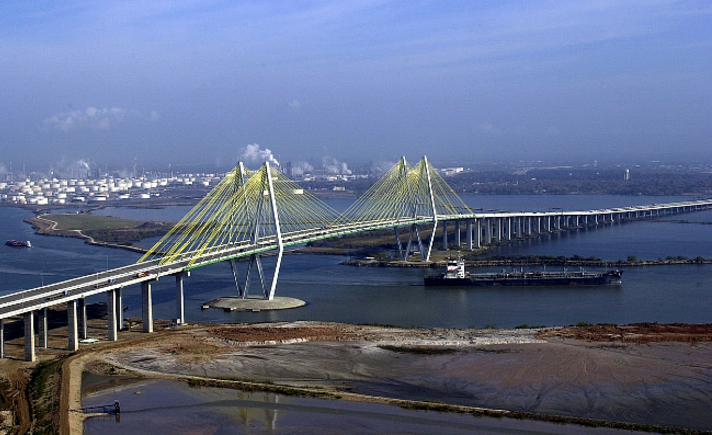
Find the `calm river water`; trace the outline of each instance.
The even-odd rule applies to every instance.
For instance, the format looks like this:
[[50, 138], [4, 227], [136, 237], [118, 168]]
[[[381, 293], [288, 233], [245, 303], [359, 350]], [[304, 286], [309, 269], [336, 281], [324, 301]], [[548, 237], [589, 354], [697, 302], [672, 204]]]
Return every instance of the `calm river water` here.
[[[305, 300], [309, 305], [299, 309], [276, 312], [242, 313], [200, 309], [202, 302], [236, 293], [229, 264], [218, 264], [194, 270], [186, 282], [186, 321], [245, 322], [288, 320], [319, 320], [358, 323], [376, 323], [410, 326], [467, 328], [473, 326], [564, 325], [578, 323], [684, 322], [697, 323], [712, 322], [712, 265], [634, 267], [626, 269], [622, 285], [585, 288], [439, 289], [422, 287], [422, 275], [433, 273], [432, 269], [406, 268], [360, 268], [339, 265], [346, 257], [292, 253], [283, 259], [277, 294]], [[613, 261], [633, 255], [640, 259], [655, 259], [669, 256], [712, 257], [712, 224], [712, 211], [675, 216], [676, 221], [639, 221], [506, 245], [496, 252], [507, 255], [572, 255], [593, 256]], [[140, 255], [127, 251], [90, 246], [77, 239], [37, 236], [22, 219], [32, 215], [25, 210], [0, 207], [0, 239], [32, 240], [33, 249], [0, 247], [0, 292], [5, 293], [90, 273], [136, 261]], [[513, 210], [586, 209], [669, 202], [685, 198], [672, 197], [569, 196], [465, 196], [465, 200], [474, 208]], [[161, 209], [107, 208], [96, 213], [130, 218], [176, 221], [187, 211], [188, 207], [169, 207]], [[175, 318], [173, 280], [164, 279], [155, 284], [154, 299], [156, 319]], [[140, 288], [124, 289], [124, 304], [128, 306], [127, 316], [140, 317]], [[340, 210], [348, 206], [349, 200], [337, 200], [331, 203]], [[266, 257], [265, 266], [270, 269], [273, 261]]]
[[[203, 302], [236, 293], [229, 265], [218, 264], [194, 270], [185, 285], [187, 322], [252, 322], [290, 320], [313, 320], [410, 326], [467, 328], [472, 326], [565, 325], [581, 322], [596, 323], [669, 322], [712, 323], [712, 265], [635, 267], [625, 269], [622, 285], [585, 288], [439, 289], [422, 287], [422, 276], [434, 271], [429, 269], [346, 267], [339, 264], [345, 257], [295, 253], [284, 257], [277, 294], [306, 300], [306, 307], [278, 312], [241, 313], [199, 309]], [[496, 253], [506, 255], [570, 255], [593, 256], [613, 261], [632, 255], [644, 260], [671, 256], [712, 257], [712, 224], [712, 211], [677, 216], [668, 220], [633, 222], [517, 243], [500, 248]], [[136, 253], [87, 245], [79, 240], [34, 235], [31, 227], [21, 221], [32, 213], [21, 209], [0, 207], [0, 239], [31, 240], [31, 250], [0, 246], [0, 295], [134, 262], [140, 257]], [[151, 421], [161, 421], [160, 427], [140, 433], [157, 433], [166, 428], [162, 412], [173, 418], [204, 413], [210, 418], [195, 420], [198, 425], [215, 419], [215, 433], [285, 433], [268, 429], [276, 414], [287, 428], [295, 418], [308, 422], [330, 417], [343, 422], [334, 427], [349, 428], [324, 402], [313, 403], [300, 399], [218, 392], [196, 400], [196, 392], [179, 385], [149, 384], [141, 390], [145, 395], [154, 389], [181, 398], [135, 422], [145, 429]], [[579, 210], [670, 202], [687, 198], [671, 197], [567, 196], [472, 196], [464, 198], [472, 208], [507, 210]], [[430, 414], [378, 409], [372, 405], [338, 405], [348, 418], [363, 418], [371, 428], [362, 433], [392, 432], [393, 423], [405, 420], [434, 417]], [[130, 218], [176, 221], [188, 211], [187, 206], [162, 209], [107, 208], [96, 213]], [[173, 279], [161, 279], [154, 288], [154, 317], [161, 320], [175, 317]], [[127, 317], [140, 317], [140, 287], [124, 289], [124, 304], [128, 306]], [[527, 423], [518, 432], [511, 428], [493, 428], [491, 432], [524, 433], [557, 433], [555, 425], [548, 429]], [[114, 432], [98, 423], [88, 423], [88, 433], [126, 433], [131, 413], [122, 418], [121, 431]], [[441, 423], [437, 419], [428, 425], [412, 429], [411, 433], [435, 433]], [[470, 422], [459, 423], [448, 416], [444, 425], [462, 425], [464, 431], [470, 430]], [[259, 421], [257, 432], [246, 430], [245, 421]], [[343, 210], [351, 201], [332, 201], [333, 207]], [[136, 416], [149, 411], [138, 407]], [[264, 264], [270, 269], [272, 261], [267, 258]], [[100, 295], [89, 302], [104, 300]]]

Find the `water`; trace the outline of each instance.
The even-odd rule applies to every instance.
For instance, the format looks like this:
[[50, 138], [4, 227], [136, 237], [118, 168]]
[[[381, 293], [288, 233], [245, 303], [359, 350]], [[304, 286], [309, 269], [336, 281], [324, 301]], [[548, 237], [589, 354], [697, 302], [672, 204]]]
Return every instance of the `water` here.
[[[277, 295], [301, 298], [309, 303], [302, 308], [277, 312], [242, 313], [200, 309], [201, 304], [216, 297], [236, 294], [228, 264], [217, 264], [195, 270], [185, 282], [187, 322], [253, 322], [287, 320], [314, 320], [433, 327], [512, 327], [520, 325], [565, 325], [579, 322], [598, 323], [667, 322], [712, 323], [712, 266], [704, 265], [626, 268], [622, 285], [586, 288], [442, 289], [422, 287], [422, 275], [434, 272], [428, 269], [346, 267], [338, 264], [346, 258], [328, 255], [290, 254], [283, 259]], [[530, 422], [470, 418], [463, 416], [407, 411], [379, 405], [324, 401], [214, 389], [189, 389], [185, 384], [150, 381], [140, 388], [142, 395], [135, 395], [136, 387], [124, 388], [84, 399], [84, 406], [111, 403], [118, 398], [122, 404], [121, 422], [91, 420], [86, 423], [86, 433], [194, 433], [196, 427], [210, 428], [211, 433], [339, 433], [359, 427], [360, 433], [406, 432], [411, 433], [471, 432], [482, 433], [570, 433], [573, 427]], [[497, 253], [509, 255], [579, 255], [614, 260], [634, 255], [642, 259], [655, 259], [669, 256], [712, 257], [712, 225], [701, 225], [712, 220], [712, 211], [672, 217], [697, 223], [643, 221], [610, 226], [513, 244], [499, 249]], [[32, 240], [33, 249], [22, 249], [0, 246], [0, 294], [7, 293], [135, 262], [140, 257], [138, 253], [86, 245], [80, 240], [35, 235], [29, 225], [20, 222], [32, 214], [24, 210], [0, 207], [0, 239]], [[589, 209], [676, 201], [682, 198], [604, 197], [480, 196], [464, 198], [474, 207], [514, 210]], [[121, 208], [106, 209], [98, 212], [119, 217], [176, 221], [189, 209], [182, 206], [148, 210]], [[174, 284], [171, 278], [163, 278], [154, 285], [154, 317], [161, 320], [175, 317]], [[140, 317], [140, 289], [136, 286], [123, 290], [129, 317]], [[266, 272], [270, 273], [274, 259], [265, 258]], [[595, 434], [614, 433], [603, 429], [594, 429]], [[99, 294], [89, 302], [104, 299]], [[245, 262], [239, 264], [244, 277]], [[585, 428], [576, 427], [577, 434]]]
[[[325, 255], [289, 254], [283, 260], [277, 294], [306, 300], [308, 306], [287, 311], [250, 313], [200, 309], [201, 304], [214, 298], [237, 294], [228, 263], [221, 263], [194, 270], [185, 282], [186, 318], [187, 322], [251, 322], [293, 320], [314, 320], [433, 327], [513, 327], [521, 325], [566, 325], [580, 322], [597, 323], [668, 322], [712, 323], [712, 265], [634, 267], [625, 269], [623, 285], [583, 288], [565, 288], [559, 287], [526, 289], [428, 288], [422, 286], [422, 275], [434, 273], [433, 269], [405, 268], [359, 268], [338, 265], [347, 257]], [[534, 239], [501, 247], [494, 253], [505, 255], [571, 255], [592, 256], [613, 261], [632, 255], [640, 259], [656, 259], [671, 256], [712, 257], [712, 225], [700, 224], [712, 221], [712, 210], [698, 213], [673, 216], [669, 219], [697, 222], [639, 221]], [[32, 249], [0, 247], [0, 293], [5, 293], [65, 279], [135, 262], [140, 255], [129, 251], [85, 245], [82, 240], [34, 235], [32, 229], [21, 220], [32, 215], [26, 210], [0, 207], [0, 238], [32, 240]], [[671, 202], [686, 199], [678, 197], [549, 196], [464, 196], [472, 207], [513, 210], [543, 210], [555, 207], [571, 210]], [[169, 207], [161, 209], [108, 208], [98, 212], [104, 214], [135, 219], [178, 220], [189, 207]], [[164, 277], [154, 285], [154, 312], [157, 319], [175, 318], [174, 280]], [[124, 302], [129, 317], [140, 317], [140, 289], [135, 285], [124, 290]], [[275, 259], [267, 256], [263, 262], [269, 275]], [[348, 200], [338, 199], [335, 206], [342, 209], [348, 206]], [[251, 294], [260, 293], [256, 280], [251, 287]], [[246, 262], [239, 262], [240, 273], [244, 278]], [[104, 300], [100, 294], [91, 300]]]
[[[121, 403], [120, 423], [108, 418], [86, 420], [84, 433], [88, 435], [139, 434], [165, 433], [178, 434], [208, 433], [215, 434], [284, 434], [301, 433], [315, 434], [356, 433], [365, 435], [389, 433], [410, 434], [500, 434], [504, 433], [516, 435], [567, 434], [573, 429], [580, 434], [602, 435], [632, 433], [602, 428], [594, 428], [510, 419], [501, 419], [446, 413], [406, 410], [393, 406], [378, 404], [301, 398], [264, 393], [250, 393], [233, 390], [212, 388], [190, 388], [184, 383], [169, 381], [148, 381], [141, 384], [114, 389], [108, 393], [85, 397], [82, 406], [105, 405], [117, 400]], [[200, 422], [200, 432], [196, 431], [196, 422]]]

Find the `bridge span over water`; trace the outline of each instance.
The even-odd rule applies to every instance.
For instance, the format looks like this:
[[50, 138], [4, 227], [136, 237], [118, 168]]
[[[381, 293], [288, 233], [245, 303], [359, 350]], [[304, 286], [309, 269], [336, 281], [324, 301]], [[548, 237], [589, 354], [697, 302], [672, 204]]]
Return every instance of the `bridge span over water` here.
[[[23, 322], [26, 360], [34, 361], [37, 347], [48, 347], [47, 308], [60, 304], [67, 304], [68, 349], [78, 350], [79, 340], [87, 337], [86, 297], [107, 294], [107, 339], [113, 341], [124, 324], [122, 309], [122, 288], [140, 284], [142, 291], [142, 324], [144, 332], [153, 332], [152, 282], [168, 276], [174, 277], [176, 285], [176, 324], [184, 323], [184, 281], [192, 269], [220, 262], [230, 262], [238, 296], [246, 299], [256, 270], [262, 298], [274, 299], [284, 248], [303, 246], [309, 242], [375, 230], [394, 229], [394, 243], [402, 259], [407, 259], [416, 254], [424, 261], [428, 261], [439, 231], [443, 249], [477, 249], [483, 246], [554, 232], [704, 210], [712, 208], [712, 198], [643, 206], [577, 211], [515, 212], [495, 211], [475, 212], [468, 207], [437, 173], [424, 157], [416, 166], [409, 166], [404, 157], [347, 210], [340, 214], [266, 163], [257, 171], [247, 171], [241, 163], [231, 172], [135, 264], [14, 293], [0, 297], [0, 356], [5, 357], [4, 324], [11, 321]], [[271, 278], [264, 274], [261, 257], [267, 253], [275, 257], [275, 266]], [[247, 260], [244, 280], [238, 272], [238, 260]]]

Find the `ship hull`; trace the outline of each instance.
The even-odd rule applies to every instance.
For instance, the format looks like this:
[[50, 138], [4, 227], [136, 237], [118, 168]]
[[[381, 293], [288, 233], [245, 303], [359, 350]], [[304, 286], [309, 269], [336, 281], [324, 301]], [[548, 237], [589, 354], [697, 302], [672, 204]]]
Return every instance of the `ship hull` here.
[[27, 248], [31, 247], [31, 243], [28, 241], [9, 240], [5, 242], [7, 246], [16, 247], [27, 247]]
[[488, 275], [472, 275], [456, 278], [437, 275], [424, 277], [424, 286], [475, 286], [492, 287], [496, 286], [519, 287], [542, 286], [581, 286], [614, 285], [621, 283], [622, 271], [608, 271], [601, 273], [573, 273], [569, 274], [555, 273], [550, 274], [542, 273], [523, 273]]

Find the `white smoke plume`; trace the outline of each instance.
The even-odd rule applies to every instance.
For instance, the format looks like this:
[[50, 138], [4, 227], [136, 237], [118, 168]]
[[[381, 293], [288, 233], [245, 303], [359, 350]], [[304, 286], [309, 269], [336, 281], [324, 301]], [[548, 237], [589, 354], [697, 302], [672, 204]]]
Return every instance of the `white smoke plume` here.
[[347, 168], [349, 167], [346, 162], [342, 162], [334, 158], [330, 157], [323, 157], [322, 161], [322, 165], [325, 172], [329, 174], [349, 175], [353, 172]]
[[371, 169], [375, 176], [379, 176], [383, 175], [395, 165], [395, 162], [389, 161], [380, 161], [371, 163]]
[[79, 169], [84, 169], [88, 171], [90, 170], [90, 166], [88, 162], [82, 158], [75, 163], [75, 166]]
[[4, 164], [0, 163], [0, 175], [3, 175], [7, 173], [8, 172], [6, 166]]
[[260, 148], [260, 145], [256, 144], [248, 144], [242, 151], [240, 157], [243, 162], [255, 164], [260, 164], [264, 162], [268, 162], [276, 166], [279, 166], [279, 163], [272, 153], [271, 149], [265, 148], [264, 150]]
[[300, 161], [292, 163], [292, 176], [302, 176], [308, 173], [312, 173], [314, 169], [312, 165], [303, 161]]
[[90, 160], [84, 159], [80, 159], [76, 161], [72, 162], [68, 162], [65, 158], [63, 158], [53, 166], [53, 170], [55, 174], [65, 176], [81, 177], [85, 176], [91, 172]]

